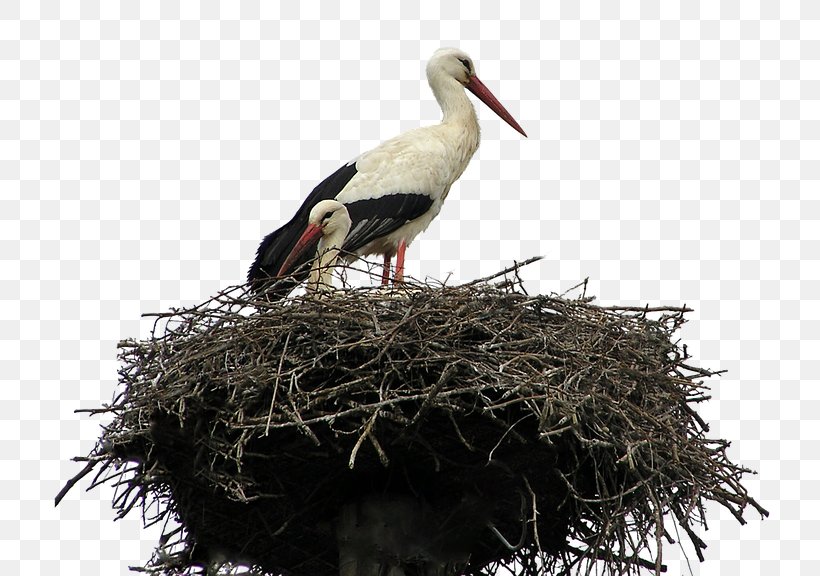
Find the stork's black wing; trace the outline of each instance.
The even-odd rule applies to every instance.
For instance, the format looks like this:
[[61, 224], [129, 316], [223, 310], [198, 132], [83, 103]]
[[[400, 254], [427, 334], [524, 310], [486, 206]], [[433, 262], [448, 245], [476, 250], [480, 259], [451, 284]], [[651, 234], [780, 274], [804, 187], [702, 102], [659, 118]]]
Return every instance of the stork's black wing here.
[[[310, 211], [320, 200], [333, 199], [357, 173], [356, 163], [352, 162], [343, 166], [316, 186], [290, 221], [264, 238], [258, 248], [256, 257], [248, 272], [248, 281], [254, 290], [260, 291], [266, 289], [276, 277], [279, 270], [306, 227]], [[305, 258], [294, 267], [295, 277], [280, 280], [272, 287], [271, 296], [283, 297], [308, 275], [308, 268], [303, 265], [312, 258], [312, 251], [305, 251]]]
[[393, 193], [371, 198], [345, 203], [351, 220], [351, 228], [343, 245], [343, 251], [354, 252], [368, 243], [374, 240], [385, 236], [396, 230], [408, 222], [421, 216], [431, 208], [433, 200], [429, 195], [420, 193]]

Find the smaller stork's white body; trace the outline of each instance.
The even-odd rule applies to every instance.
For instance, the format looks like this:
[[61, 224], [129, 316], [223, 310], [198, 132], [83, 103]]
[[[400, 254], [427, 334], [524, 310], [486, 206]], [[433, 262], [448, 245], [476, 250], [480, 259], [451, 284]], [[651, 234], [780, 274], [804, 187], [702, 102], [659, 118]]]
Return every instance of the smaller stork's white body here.
[[438, 215], [453, 183], [461, 176], [479, 145], [480, 131], [475, 110], [465, 91], [469, 90], [521, 134], [527, 136], [519, 125], [477, 77], [470, 57], [459, 49], [445, 48], [437, 51], [427, 64], [427, 79], [444, 115], [440, 124], [413, 130], [387, 141], [344, 166], [317, 186], [290, 222], [264, 239], [247, 278], [257, 286], [293, 273], [304, 278], [305, 255], [295, 260], [289, 257], [297, 239], [305, 228], [311, 208], [323, 199], [334, 199], [347, 206], [352, 226], [341, 248], [346, 252], [358, 256], [382, 254], [385, 260], [383, 283], [387, 282], [391, 258], [398, 255], [395, 279], [400, 281], [404, 272], [404, 250]]
[[332, 277], [333, 269], [339, 258], [342, 245], [350, 229], [351, 221], [346, 207], [341, 203], [335, 200], [323, 200], [315, 205], [310, 212], [306, 229], [297, 242], [283, 268], [290, 268], [292, 260], [299, 259], [303, 257], [305, 251], [310, 251], [318, 238], [318, 242], [307, 283], [308, 292], [320, 294], [333, 290]]

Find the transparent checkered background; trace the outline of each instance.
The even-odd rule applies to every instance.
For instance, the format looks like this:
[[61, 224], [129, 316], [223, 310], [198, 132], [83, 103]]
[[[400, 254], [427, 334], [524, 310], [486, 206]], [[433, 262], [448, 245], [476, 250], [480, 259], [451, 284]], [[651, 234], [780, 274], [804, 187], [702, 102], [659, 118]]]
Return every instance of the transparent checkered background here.
[[148, 334], [140, 314], [201, 301], [221, 288], [241, 282], [262, 236], [290, 218], [313, 184], [355, 155], [402, 131], [439, 120], [439, 112], [423, 77], [425, 61], [441, 45], [459, 45], [476, 59], [479, 74], [531, 135], [525, 140], [480, 105], [483, 144], [432, 227], [408, 250], [410, 275], [468, 281], [535, 254], [547, 257], [524, 272], [530, 292], [562, 291], [585, 277], [604, 304], [687, 303], [696, 309], [681, 336], [702, 365], [729, 371], [714, 383], [714, 399], [702, 409], [716, 436], [733, 439], [730, 456], [761, 473], [745, 483], [773, 515], [763, 522], [752, 512], [743, 528], [725, 511], [712, 506], [706, 563], [668, 547], [669, 575], [820, 574], [820, 385], [820, 265], [820, 3], [803, 1], [575, 2], [449, 2], [393, 3], [317, 2], [35, 1], [0, 3], [0, 292], [0, 417], [0, 574], [124, 574], [149, 558], [159, 531], [142, 529], [137, 514], [114, 523], [108, 488], [85, 492], [85, 481], [55, 510], [52, 497], [81, 466], [69, 460], [92, 449], [101, 420], [72, 413], [111, 399], [116, 381], [116, 341]]

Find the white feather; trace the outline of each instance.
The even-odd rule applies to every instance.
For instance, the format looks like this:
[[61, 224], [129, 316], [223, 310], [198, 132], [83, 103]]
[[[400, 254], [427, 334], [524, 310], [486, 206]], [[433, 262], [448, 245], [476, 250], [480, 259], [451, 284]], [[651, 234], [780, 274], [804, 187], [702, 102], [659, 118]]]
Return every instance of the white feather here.
[[463, 84], [469, 80], [460, 59], [469, 60], [469, 56], [456, 49], [438, 50], [428, 64], [427, 71], [428, 81], [443, 111], [443, 118], [441, 124], [412, 130], [386, 141], [372, 150], [361, 155], [356, 162], [357, 173], [336, 197], [340, 202], [347, 203], [399, 193], [425, 194], [434, 201], [428, 211], [385, 237], [376, 239], [357, 250], [358, 255], [381, 254], [394, 255], [401, 240], [409, 245], [417, 235], [424, 231], [439, 213], [453, 183], [461, 176], [479, 145], [480, 130], [475, 110], [465, 92]]

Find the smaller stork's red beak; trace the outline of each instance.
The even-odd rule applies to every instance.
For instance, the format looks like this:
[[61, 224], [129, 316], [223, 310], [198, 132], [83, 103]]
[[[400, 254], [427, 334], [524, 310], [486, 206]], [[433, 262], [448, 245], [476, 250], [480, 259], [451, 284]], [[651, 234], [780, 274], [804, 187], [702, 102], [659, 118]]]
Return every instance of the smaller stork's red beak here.
[[278, 271], [277, 276], [281, 277], [293, 272], [294, 265], [303, 257], [306, 252], [316, 250], [319, 241], [323, 233], [322, 227], [315, 224], [309, 224]]
[[479, 79], [476, 75], [471, 75], [469, 82], [464, 86], [469, 90], [492, 110], [502, 119], [523, 136], [527, 137], [527, 135], [518, 123], [490, 91]]

